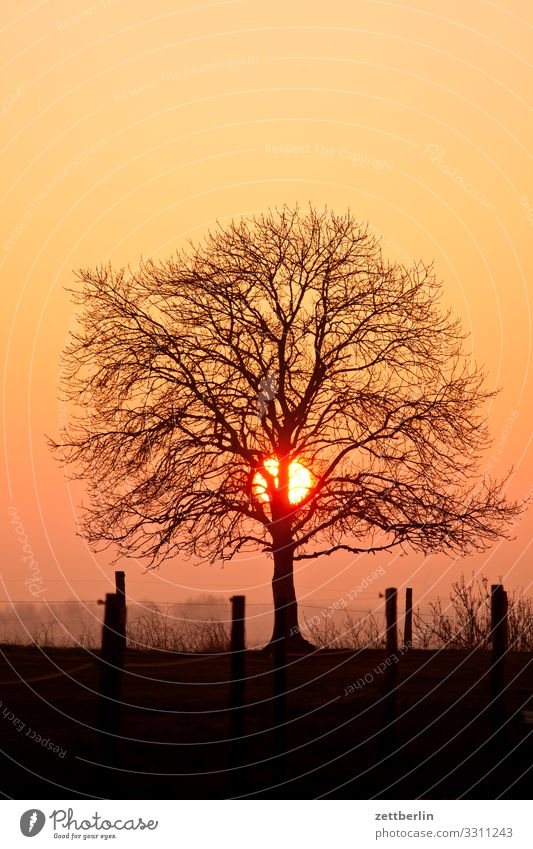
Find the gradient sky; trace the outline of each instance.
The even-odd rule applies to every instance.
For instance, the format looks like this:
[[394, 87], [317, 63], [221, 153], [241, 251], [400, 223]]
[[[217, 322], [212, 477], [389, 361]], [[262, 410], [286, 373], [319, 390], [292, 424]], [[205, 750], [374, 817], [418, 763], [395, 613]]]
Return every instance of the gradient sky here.
[[[199, 239], [210, 225], [285, 202], [318, 205], [351, 212], [383, 235], [383, 248], [391, 259], [435, 261], [437, 275], [445, 281], [445, 300], [465, 322], [477, 361], [486, 365], [488, 388], [502, 388], [487, 410], [494, 443], [485, 464], [498, 477], [514, 466], [508, 492], [517, 499], [531, 492], [531, 307], [533, 195], [531, 92], [533, 88], [533, 12], [527, 0], [374, 2], [370, 0], [329, 0], [325, 3], [248, 0], [208, 3], [168, 0], [72, 0], [29, 3], [4, 4], [0, 16], [2, 163], [0, 265], [3, 306], [0, 319], [3, 369], [2, 554], [0, 599], [31, 600], [27, 578], [39, 577], [42, 600], [94, 599], [109, 591], [113, 575], [107, 555], [94, 555], [76, 534], [76, 512], [84, 487], [67, 483], [45, 446], [44, 433], [55, 435], [66, 413], [57, 400], [58, 361], [75, 313], [64, 287], [72, 284], [72, 270], [107, 262], [135, 266], [140, 257], [165, 258], [188, 238]], [[469, 559], [390, 555], [356, 558], [343, 554], [301, 564], [295, 580], [299, 597], [317, 605], [343, 598], [380, 564], [386, 573], [349, 606], [368, 607], [386, 586], [413, 585], [417, 604], [445, 594], [461, 572], [483, 571], [492, 582], [502, 575], [507, 587], [530, 586], [532, 510], [515, 530], [517, 538]], [[241, 589], [252, 602], [269, 602], [272, 563], [259, 554], [221, 568], [171, 561], [158, 573], [145, 576], [135, 559], [125, 564], [129, 594], [136, 599], [176, 600], [207, 592], [226, 597]]]

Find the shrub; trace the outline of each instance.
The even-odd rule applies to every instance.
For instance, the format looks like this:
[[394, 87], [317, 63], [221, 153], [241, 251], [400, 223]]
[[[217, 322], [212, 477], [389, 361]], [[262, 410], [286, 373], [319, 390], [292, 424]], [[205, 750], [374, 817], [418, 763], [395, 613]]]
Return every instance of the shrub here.
[[[451, 586], [450, 603], [444, 608], [440, 598], [434, 603], [430, 603], [430, 614], [424, 617], [417, 610], [414, 615], [414, 641], [417, 646], [423, 648], [431, 647], [470, 650], [476, 648], [488, 648], [491, 644], [491, 588], [487, 578], [482, 576], [468, 583], [463, 575]], [[507, 591], [508, 609], [508, 650], [533, 651], [533, 609], [531, 599], [525, 597], [522, 590]]]

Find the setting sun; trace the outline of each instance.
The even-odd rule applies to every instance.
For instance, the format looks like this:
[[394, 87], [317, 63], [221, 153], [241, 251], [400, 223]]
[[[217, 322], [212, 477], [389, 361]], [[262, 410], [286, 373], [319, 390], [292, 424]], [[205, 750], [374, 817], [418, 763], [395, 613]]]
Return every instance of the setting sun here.
[[[289, 467], [289, 500], [291, 504], [296, 504], [305, 498], [311, 487], [311, 475], [308, 469], [299, 462], [293, 461]], [[258, 470], [253, 477], [252, 490], [255, 497], [260, 502], [265, 503], [269, 501], [267, 482], [264, 476]], [[279, 463], [276, 458], [269, 458], [264, 461], [264, 467], [270, 474], [275, 476], [275, 486], [278, 487], [278, 480], [277, 475]]]

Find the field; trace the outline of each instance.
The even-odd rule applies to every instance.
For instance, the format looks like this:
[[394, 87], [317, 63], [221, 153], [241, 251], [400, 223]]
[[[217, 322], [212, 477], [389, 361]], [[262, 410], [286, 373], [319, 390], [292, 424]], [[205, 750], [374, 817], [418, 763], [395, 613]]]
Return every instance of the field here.
[[394, 741], [383, 730], [383, 650], [319, 651], [309, 656], [289, 655], [285, 761], [273, 757], [272, 659], [267, 653], [252, 651], [246, 652], [246, 702], [244, 767], [233, 770], [229, 700], [229, 655], [175, 655], [159, 651], [127, 652], [122, 693], [121, 735], [114, 758], [97, 731], [99, 711], [97, 655], [79, 650], [4, 647], [0, 660], [0, 707], [1, 789], [6, 796], [16, 798], [94, 797], [99, 798], [227, 798], [236, 794], [253, 798], [496, 798], [530, 798], [533, 742], [522, 713], [533, 693], [533, 656], [529, 653], [509, 653], [506, 664], [506, 706], [508, 721], [505, 737], [495, 737], [490, 729], [489, 651], [411, 651], [400, 659]]

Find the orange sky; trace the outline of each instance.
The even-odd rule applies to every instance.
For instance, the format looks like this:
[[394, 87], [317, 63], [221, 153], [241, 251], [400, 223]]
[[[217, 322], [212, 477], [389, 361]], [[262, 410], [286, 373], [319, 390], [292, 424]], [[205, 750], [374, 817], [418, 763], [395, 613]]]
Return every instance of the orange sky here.
[[[533, 10], [525, 0], [375, 2], [371, 0], [329, 0], [325, 3], [236, 0], [229, 2], [105, 0], [25, 1], [4, 5], [0, 14], [2, 93], [0, 106], [2, 173], [0, 272], [2, 283], [3, 440], [2, 481], [3, 549], [0, 598], [31, 600], [26, 580], [38, 576], [43, 599], [101, 598], [113, 576], [106, 555], [93, 555], [76, 535], [76, 510], [83, 488], [68, 485], [45, 447], [44, 434], [55, 434], [65, 412], [56, 401], [59, 359], [74, 312], [64, 287], [72, 282], [72, 269], [106, 262], [135, 265], [140, 257], [165, 257], [189, 238], [198, 239], [210, 224], [286, 202], [314, 203], [341, 212], [347, 208], [382, 234], [390, 258], [435, 260], [437, 274], [446, 281], [446, 299], [469, 327], [476, 359], [487, 366], [489, 388], [503, 387], [488, 416], [496, 444], [486, 461], [495, 476], [515, 466], [508, 490], [517, 498], [531, 491], [531, 307], [533, 196], [531, 93], [533, 89]], [[529, 549], [532, 511], [521, 522], [515, 542], [501, 542], [486, 554], [457, 562], [441, 557], [354, 558], [344, 554], [301, 564], [296, 579], [299, 596], [317, 604], [341, 598], [380, 564], [386, 572], [357, 603], [368, 607], [385, 586], [411, 584], [422, 603], [447, 590], [460, 571], [482, 570], [492, 581], [502, 574], [508, 587], [530, 584], [532, 553]], [[270, 600], [271, 563], [262, 555], [223, 568], [170, 562], [157, 574], [144, 577], [136, 561], [125, 564], [131, 597], [173, 600], [208, 591], [225, 597], [243, 589], [251, 602]]]

